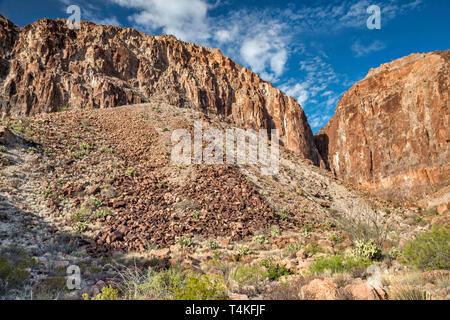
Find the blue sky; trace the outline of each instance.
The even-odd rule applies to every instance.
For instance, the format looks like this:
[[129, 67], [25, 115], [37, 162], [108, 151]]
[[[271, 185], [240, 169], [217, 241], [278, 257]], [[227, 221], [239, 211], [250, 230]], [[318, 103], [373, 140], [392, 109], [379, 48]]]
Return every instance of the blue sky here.
[[[424, 52], [450, 49], [450, 0], [388, 0], [384, 1], [366, 0], [323, 1], [319, 0], [277, 1], [265, 0], [104, 0], [0, 0], [0, 13], [22, 27], [43, 17], [56, 18], [67, 18], [66, 8], [70, 5], [79, 5], [83, 19], [99, 23], [132, 27], [149, 34], [173, 34], [180, 39], [215, 48], [220, 48], [225, 55], [256, 72], [262, 77], [298, 100], [305, 111], [314, 133], [323, 127], [332, 116], [338, 100], [354, 83], [362, 79], [370, 69], [415, 52]], [[370, 15], [366, 9], [372, 5], [378, 5], [381, 10], [381, 30], [369, 29], [366, 22]]]

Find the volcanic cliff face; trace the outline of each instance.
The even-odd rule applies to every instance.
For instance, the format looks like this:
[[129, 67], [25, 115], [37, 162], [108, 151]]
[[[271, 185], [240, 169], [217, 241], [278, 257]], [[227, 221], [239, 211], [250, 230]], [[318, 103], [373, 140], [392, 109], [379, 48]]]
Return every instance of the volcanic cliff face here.
[[8, 54], [14, 42], [13, 50], [9, 59], [9, 68], [2, 67], [2, 75], [0, 79], [0, 112], [4, 116], [30, 115], [56, 111], [65, 105], [70, 109], [103, 108], [161, 100], [180, 107], [198, 108], [204, 112], [221, 115], [227, 120], [240, 126], [251, 128], [279, 129], [282, 143], [289, 149], [319, 164], [321, 160], [313, 140], [313, 136], [305, 115], [298, 103], [261, 79], [254, 73], [223, 56], [220, 51], [180, 41], [172, 36], [149, 36], [132, 29], [98, 25], [82, 21], [80, 30], [68, 30], [65, 20], [43, 19], [25, 27], [17, 38], [17, 28], [1, 16], [1, 46]]
[[450, 78], [449, 73], [450, 51], [424, 54], [414, 54], [370, 70], [366, 78], [354, 85], [342, 98], [338, 104], [334, 117], [315, 137], [316, 143], [323, 158], [336, 175], [351, 183], [358, 184], [365, 189], [386, 198], [415, 200], [450, 184], [450, 129], [449, 94]]

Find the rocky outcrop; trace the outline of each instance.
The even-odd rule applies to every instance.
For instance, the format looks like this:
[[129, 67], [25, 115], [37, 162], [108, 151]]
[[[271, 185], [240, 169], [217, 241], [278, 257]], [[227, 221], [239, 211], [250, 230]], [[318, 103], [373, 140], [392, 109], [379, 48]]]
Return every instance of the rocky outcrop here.
[[[220, 51], [180, 41], [172, 36], [150, 36], [131, 29], [99, 25], [82, 21], [80, 30], [68, 30], [65, 20], [42, 19], [22, 29], [9, 59], [10, 66], [0, 83], [1, 93], [0, 113], [4, 116], [30, 115], [46, 112], [53, 112], [63, 107], [71, 109], [104, 108], [161, 100], [170, 104], [182, 107], [199, 108], [206, 113], [217, 114], [238, 125], [250, 128], [279, 129], [282, 142], [287, 148], [319, 164], [321, 160], [314, 143], [313, 136], [305, 115], [298, 103], [261, 79], [254, 73], [223, 56]], [[15, 38], [10, 31], [2, 28], [3, 36]], [[1, 18], [3, 25], [7, 19]]]
[[334, 116], [330, 121], [315, 137], [316, 144], [323, 158], [332, 171], [339, 177], [385, 198], [399, 200], [415, 200], [448, 185], [450, 181], [450, 126], [449, 95], [450, 77], [449, 73], [450, 51], [414, 54], [370, 70], [366, 78], [354, 85], [340, 100]]

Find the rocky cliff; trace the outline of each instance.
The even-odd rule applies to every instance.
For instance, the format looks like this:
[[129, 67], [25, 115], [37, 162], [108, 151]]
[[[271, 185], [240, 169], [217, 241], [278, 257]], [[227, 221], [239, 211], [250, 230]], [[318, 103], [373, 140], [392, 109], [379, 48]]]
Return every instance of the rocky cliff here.
[[206, 113], [217, 114], [238, 125], [250, 128], [280, 129], [282, 143], [289, 149], [318, 164], [322, 161], [313, 141], [313, 135], [303, 111], [297, 102], [261, 79], [257, 75], [222, 55], [220, 51], [180, 41], [172, 36], [150, 36], [131, 29], [99, 25], [82, 21], [80, 30], [68, 30], [65, 20], [42, 19], [20, 30], [2, 16], [0, 22], [0, 57], [2, 64], [0, 83], [0, 113], [5, 116], [31, 115], [46, 112], [55, 112], [62, 108], [67, 109], [104, 108], [161, 100], [176, 106], [202, 109]]
[[423, 54], [414, 54], [370, 70], [366, 78], [354, 85], [340, 100], [334, 116], [330, 121], [315, 137], [316, 144], [323, 158], [338, 177], [388, 199], [415, 200], [450, 184], [450, 125], [449, 94], [450, 78], [449, 73], [450, 51]]

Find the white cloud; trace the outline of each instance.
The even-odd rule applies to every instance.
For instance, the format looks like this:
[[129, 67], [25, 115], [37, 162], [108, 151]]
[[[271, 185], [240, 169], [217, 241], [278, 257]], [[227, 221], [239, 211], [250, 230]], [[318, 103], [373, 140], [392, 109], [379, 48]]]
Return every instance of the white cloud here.
[[345, 28], [365, 28], [368, 17], [367, 8], [371, 5], [378, 4], [381, 10], [383, 25], [398, 16], [412, 10], [417, 10], [424, 0], [412, 0], [406, 3], [400, 0], [388, 0], [381, 2], [369, 0], [362, 0], [354, 1], [348, 0], [346, 1], [330, 1], [331, 4], [313, 7], [303, 7], [299, 9], [285, 10], [285, 16], [303, 32], [324, 32], [328, 33], [333, 32], [337, 32]]
[[386, 48], [386, 44], [384, 42], [377, 40], [369, 44], [365, 45], [361, 44], [359, 40], [358, 40], [353, 43], [351, 49], [354, 53], [356, 57], [360, 57], [368, 55], [371, 53], [383, 50]]
[[276, 15], [268, 11], [260, 10], [249, 11], [245, 10], [230, 11], [227, 15], [213, 17], [209, 15], [209, 10], [215, 6], [206, 0], [109, 0], [114, 3], [127, 8], [133, 9], [137, 12], [127, 17], [137, 28], [149, 33], [161, 32], [165, 34], [172, 34], [182, 40], [192, 42], [211, 47], [220, 47], [225, 54], [242, 63], [253, 70], [266, 80], [276, 82], [284, 72], [289, 54], [289, 49], [288, 41], [289, 37], [287, 25], [279, 20]]
[[[303, 43], [297, 43], [291, 40], [302, 35], [302, 33], [339, 31], [343, 28], [364, 28], [368, 17], [367, 7], [372, 4], [370, 0], [358, 0], [334, 1], [330, 4], [321, 6], [308, 6], [291, 5], [284, 9], [256, 10], [249, 11], [244, 9], [228, 11], [226, 15], [212, 16], [211, 10], [220, 5], [220, 1], [214, 4], [212, 0], [108, 0], [118, 5], [137, 11], [128, 18], [137, 28], [149, 33], [161, 32], [174, 35], [181, 40], [193, 42], [211, 47], [218, 47], [227, 55], [248, 67], [265, 79], [274, 82], [278, 82], [284, 73], [289, 56], [293, 52], [300, 50], [305, 50]], [[404, 12], [415, 9], [420, 5], [422, 0], [413, 0], [405, 4], [400, 4], [399, 0], [389, 0], [382, 4], [383, 23]], [[366, 50], [379, 50], [379, 44], [374, 45]], [[364, 54], [364, 49], [361, 45], [354, 47]], [[320, 90], [324, 84], [320, 84], [311, 89]]]
[[209, 4], [203, 0], [110, 0], [119, 5], [128, 8], [136, 9], [138, 12], [129, 17], [130, 22], [143, 29], [147, 32], [152, 32], [158, 29], [162, 29], [165, 34], [172, 34], [186, 41], [200, 41], [208, 39], [209, 35], [206, 20]]
[[[331, 96], [334, 92], [327, 89], [330, 84], [338, 82], [338, 77], [331, 65], [325, 62], [321, 56], [317, 56], [301, 61], [300, 64], [300, 71], [304, 71], [302, 73], [303, 77], [300, 77], [300, 82], [295, 82], [293, 80], [280, 86], [280, 90], [293, 97], [304, 107], [307, 103], [313, 103], [313, 98], [317, 96]], [[329, 101], [331, 101], [329, 97]]]
[[[240, 54], [243, 60], [254, 72], [266, 75], [271, 78], [278, 77], [282, 75], [284, 71], [288, 56], [286, 45], [275, 37], [266, 36], [263, 32], [257, 37], [250, 36], [242, 40], [242, 45], [240, 49]], [[270, 72], [266, 71], [270, 70]]]
[[293, 96], [302, 107], [305, 104], [309, 97], [309, 84], [307, 83], [297, 83], [291, 86], [289, 85], [284, 85], [280, 86], [280, 90], [284, 91], [288, 96]]
[[67, 7], [71, 5], [76, 5], [80, 7], [81, 13], [81, 20], [86, 21], [90, 21], [99, 24], [107, 25], [120, 26], [121, 25], [117, 18], [114, 16], [105, 17], [100, 3], [93, 4], [87, 0], [79, 0], [75, 1], [69, 0], [59, 0], [64, 6], [61, 10], [66, 13]]

